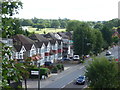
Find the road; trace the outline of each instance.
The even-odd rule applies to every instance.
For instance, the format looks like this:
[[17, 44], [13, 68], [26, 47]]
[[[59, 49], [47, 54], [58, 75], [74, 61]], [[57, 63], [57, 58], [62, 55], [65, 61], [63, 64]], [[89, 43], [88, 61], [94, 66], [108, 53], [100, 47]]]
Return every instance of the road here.
[[[87, 83], [84, 85], [76, 85], [74, 84], [75, 80], [74, 82], [75, 78], [76, 78], [80, 75], [84, 75], [85, 73], [85, 68], [86, 70], [85, 66], [89, 64], [87, 63], [92, 60], [90, 59], [84, 61], [86, 62], [82, 64], [78, 64], [74, 65], [70, 68], [58, 74], [51, 75], [53, 76], [49, 78], [48, 78], [45, 80], [41, 80], [40, 83], [40, 88], [47, 88], [45, 89], [50, 88], [83, 88], [87, 87]], [[28, 83], [28, 88], [37, 88], [38, 86], [38, 80], [28, 80], [27, 85]], [[110, 50], [115, 57], [118, 57], [118, 47], [113, 48], [115, 49], [111, 48]], [[104, 52], [98, 57], [104, 56], [105, 54], [105, 52]]]
[[[49, 78], [48, 78], [45, 80], [41, 80], [40, 83], [40, 87], [43, 88], [63, 88], [72, 81], [80, 75], [83, 75], [85, 70], [85, 64], [87, 64], [87, 60], [86, 63], [82, 64], [72, 64], [72, 66], [70, 66], [70, 68], [58, 74], [51, 75], [53, 76]], [[38, 80], [33, 80], [35, 79], [31, 80], [27, 80], [27, 84], [28, 88], [37, 88], [38, 86]], [[23, 84], [24, 86], [24, 81]]]
[[[88, 88], [87, 87], [88, 82], [86, 81], [87, 82], [83, 85], [77, 85], [75, 84], [76, 80], [75, 78], [74, 80], [64, 87], [65, 88], [82, 88], [80, 89], [84, 88]], [[109, 51], [111, 51], [112, 54], [117, 58], [118, 58], [118, 46], [117, 46], [113, 48], [110, 48]], [[103, 52], [98, 56], [100, 57], [105, 56], [106, 52], [107, 51]]]
[[45, 88], [63, 88], [64, 87], [70, 82], [76, 78], [80, 75], [83, 75], [84, 74], [85, 66], [81, 65], [83, 66], [78, 66], [72, 70], [72, 72], [67, 73], [62, 77], [54, 81], [52, 81], [54, 82], [44, 87]]

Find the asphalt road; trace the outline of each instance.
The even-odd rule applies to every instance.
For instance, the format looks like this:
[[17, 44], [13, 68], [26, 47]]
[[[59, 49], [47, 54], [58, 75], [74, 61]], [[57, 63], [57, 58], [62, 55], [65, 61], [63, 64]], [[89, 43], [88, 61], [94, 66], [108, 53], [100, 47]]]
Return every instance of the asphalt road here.
[[63, 88], [68, 84], [70, 84], [68, 83], [72, 81], [80, 75], [83, 75], [84, 74], [85, 66], [83, 65], [77, 65], [76, 67], [72, 68], [71, 69], [69, 72], [67, 72], [61, 77], [57, 79], [54, 79], [53, 82], [43, 87], [42, 83], [41, 82], [41, 87], [44, 88]]

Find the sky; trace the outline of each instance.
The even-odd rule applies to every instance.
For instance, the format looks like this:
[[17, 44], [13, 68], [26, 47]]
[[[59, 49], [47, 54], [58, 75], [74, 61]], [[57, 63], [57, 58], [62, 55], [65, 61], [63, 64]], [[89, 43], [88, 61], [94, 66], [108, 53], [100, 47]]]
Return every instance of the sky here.
[[118, 18], [118, 3], [120, 0], [21, 0], [23, 4], [23, 9], [19, 10], [19, 14], [14, 16], [16, 17], [28, 19], [35, 18], [33, 17], [44, 19], [58, 19], [60, 17], [61, 19], [66, 18], [73, 20], [88, 21], [107, 21], [116, 18]]

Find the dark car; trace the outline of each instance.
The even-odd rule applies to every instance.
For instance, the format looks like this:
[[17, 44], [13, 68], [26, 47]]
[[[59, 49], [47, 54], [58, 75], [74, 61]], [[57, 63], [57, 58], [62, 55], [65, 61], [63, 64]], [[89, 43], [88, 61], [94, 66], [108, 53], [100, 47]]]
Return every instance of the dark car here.
[[46, 61], [44, 65], [47, 66], [52, 66], [54, 64], [52, 62], [48, 61], [47, 62]]
[[66, 61], [70, 61], [70, 58], [65, 57], [61, 60]]
[[84, 86], [85, 82], [85, 76], [79, 76], [76, 81], [76, 84], [83, 84]]

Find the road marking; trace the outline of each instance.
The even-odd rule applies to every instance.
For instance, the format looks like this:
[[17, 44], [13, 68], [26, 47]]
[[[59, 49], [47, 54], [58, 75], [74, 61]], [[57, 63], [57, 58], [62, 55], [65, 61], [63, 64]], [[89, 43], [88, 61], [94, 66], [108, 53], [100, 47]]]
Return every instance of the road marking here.
[[87, 85], [86, 85], [82, 88], [87, 88]]
[[[67, 85], [71, 83], [75, 80], [73, 80], [68, 83], [67, 84]], [[64, 88], [66, 85], [65, 85], [60, 88]]]
[[79, 68], [81, 69], [85, 67], [86, 66], [82, 66], [82, 67]]

